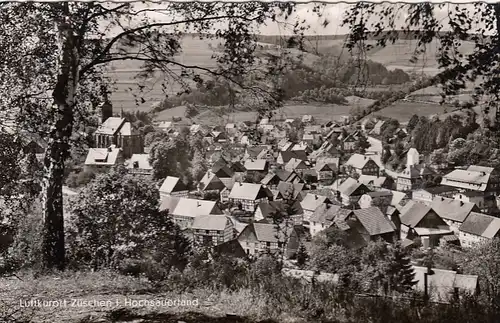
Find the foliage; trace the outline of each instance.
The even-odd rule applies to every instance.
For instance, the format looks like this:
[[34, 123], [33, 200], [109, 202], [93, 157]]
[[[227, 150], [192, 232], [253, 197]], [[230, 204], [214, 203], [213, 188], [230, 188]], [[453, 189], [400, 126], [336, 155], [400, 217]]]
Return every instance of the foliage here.
[[185, 182], [190, 178], [190, 174], [188, 170], [190, 166], [188, 153], [189, 153], [186, 142], [180, 135], [179, 137], [172, 138], [167, 141], [157, 141], [153, 143], [151, 147], [149, 160], [153, 170], [153, 177], [156, 179], [166, 178], [168, 176], [173, 176], [182, 177]]
[[71, 260], [74, 266], [89, 266], [94, 269], [98, 268], [116, 266], [124, 259], [141, 259], [149, 257], [169, 270], [172, 266], [185, 266], [184, 257], [188, 256], [189, 248], [178, 228], [174, 225], [167, 212], [158, 211], [159, 192], [154, 184], [130, 175], [124, 168], [117, 168], [106, 174], [99, 175], [79, 193], [72, 205], [72, 213], [74, 217], [68, 233], [68, 238], [71, 242]]
[[197, 182], [201, 180], [208, 169], [208, 166], [206, 160], [200, 151], [196, 151], [191, 162], [191, 175], [194, 182]]
[[304, 244], [300, 244], [298, 249], [296, 257], [298, 266], [301, 268], [303, 268], [308, 260], [309, 258], [309, 254], [308, 256], [307, 250]]
[[155, 132], [150, 132], [145, 135], [144, 140], [144, 144], [147, 148], [148, 147], [157, 141], [167, 140], [169, 136], [168, 135], [166, 132], [162, 131], [153, 131]]

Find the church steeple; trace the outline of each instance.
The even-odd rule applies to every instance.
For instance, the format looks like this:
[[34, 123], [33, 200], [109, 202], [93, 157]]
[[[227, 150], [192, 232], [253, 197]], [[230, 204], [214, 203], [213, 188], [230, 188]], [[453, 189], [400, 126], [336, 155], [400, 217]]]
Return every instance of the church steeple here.
[[123, 107], [121, 107], [120, 113], [120, 117], [123, 118], [124, 118], [124, 114]]

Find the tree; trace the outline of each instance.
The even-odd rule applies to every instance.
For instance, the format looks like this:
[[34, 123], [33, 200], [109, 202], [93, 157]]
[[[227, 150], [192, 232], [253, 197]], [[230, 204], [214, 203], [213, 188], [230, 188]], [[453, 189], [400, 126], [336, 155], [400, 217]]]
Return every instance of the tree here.
[[[279, 55], [260, 59], [256, 54], [254, 29], [267, 21], [291, 20], [296, 6], [291, 3], [262, 3], [256, 2], [241, 4], [219, 3], [170, 3], [164, 8], [141, 8], [131, 3], [65, 3], [3, 3], [0, 12], [2, 49], [0, 53], [4, 68], [0, 81], [2, 92], [9, 94], [2, 98], [2, 109], [11, 113], [13, 108], [18, 110], [16, 120], [22, 128], [31, 130], [45, 138], [48, 144], [44, 161], [43, 209], [44, 213], [44, 262], [47, 268], [63, 269], [65, 256], [62, 187], [64, 179], [64, 167], [72, 145], [76, 144], [71, 137], [83, 128], [92, 110], [101, 103], [109, 88], [109, 81], [105, 75], [105, 69], [112, 62], [130, 60], [143, 64], [141, 76], [144, 80], [157, 71], [174, 77], [165, 77], [163, 87], [170, 88], [168, 84], [172, 79], [184, 86], [182, 91], [188, 91], [187, 78], [201, 84], [205, 74], [223, 77], [243, 89], [255, 93], [262, 104], [261, 112], [281, 105], [281, 92], [276, 82], [254, 86], [243, 79], [249, 69], [262, 79], [274, 80], [286, 64]], [[215, 54], [216, 68], [192, 65], [185, 65], [175, 60], [174, 56], [181, 51], [181, 28], [198, 33], [203, 37], [220, 38], [224, 48]], [[170, 13], [166, 21], [154, 21], [148, 13], [166, 9]], [[306, 28], [300, 23], [292, 24], [294, 33], [300, 36]], [[144, 98], [138, 95], [137, 102], [145, 102]], [[140, 90], [147, 90], [146, 85], [140, 84]], [[108, 30], [116, 30], [116, 34], [110, 35]], [[260, 69], [252, 69], [263, 62]]]
[[298, 248], [296, 257], [298, 266], [301, 268], [303, 268], [309, 258], [306, 248], [303, 244], [300, 244], [299, 248]]
[[410, 134], [415, 128], [419, 121], [419, 116], [415, 114], [409, 119], [406, 129]]
[[194, 154], [193, 161], [192, 159], [191, 166], [192, 164], [191, 173], [192, 179], [196, 182], [200, 181], [208, 169], [205, 158], [203, 156], [201, 152], [197, 151]]
[[158, 141], [153, 144], [150, 151], [150, 155], [149, 160], [151, 165], [153, 169], [153, 177], [156, 179], [160, 179], [165, 178], [168, 176], [179, 176], [179, 168], [177, 162], [177, 147], [174, 140], [169, 140], [165, 142], [163, 141]]
[[189, 256], [185, 238], [182, 238], [181, 232], [172, 221], [167, 212], [158, 210], [159, 205], [159, 193], [154, 184], [128, 174], [125, 168], [117, 168], [106, 174], [100, 174], [79, 193], [75, 200], [71, 211], [74, 217], [68, 233], [68, 238], [71, 243], [71, 257], [78, 265], [81, 261], [95, 269], [118, 265], [123, 259], [144, 259], [145, 255], [151, 255], [153, 259], [163, 264], [177, 264], [182, 267], [185, 263], [182, 259]]
[[192, 104], [191, 103], [187, 103], [186, 105], [185, 116], [190, 119], [194, 118], [195, 116], [199, 114], [199, 112], [197, 108]]
[[414, 271], [412, 267], [409, 255], [398, 241], [391, 245], [379, 239], [378, 241], [370, 243], [367, 247], [363, 249], [361, 257], [361, 265], [362, 269], [360, 273], [361, 285], [369, 291], [378, 291], [381, 289], [387, 294], [394, 291], [402, 293], [409, 292], [416, 283]]

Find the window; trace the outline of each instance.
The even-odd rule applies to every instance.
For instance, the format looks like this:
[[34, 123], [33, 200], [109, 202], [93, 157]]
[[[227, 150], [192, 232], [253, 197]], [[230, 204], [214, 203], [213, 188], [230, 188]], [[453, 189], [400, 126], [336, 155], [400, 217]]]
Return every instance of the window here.
[[266, 242], [266, 246], [269, 247], [270, 247], [270, 242]]

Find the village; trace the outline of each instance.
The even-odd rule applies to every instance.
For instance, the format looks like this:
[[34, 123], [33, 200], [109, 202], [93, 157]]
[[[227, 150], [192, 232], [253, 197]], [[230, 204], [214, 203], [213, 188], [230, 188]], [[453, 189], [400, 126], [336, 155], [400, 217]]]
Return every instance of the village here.
[[[445, 247], [454, 250], [466, 249], [498, 237], [500, 232], [499, 203], [500, 178], [495, 168], [472, 165], [468, 167], [447, 168], [431, 164], [413, 147], [405, 151], [406, 161], [403, 171], [399, 172], [384, 167], [381, 156], [383, 151], [379, 132], [385, 120], [369, 120], [373, 124], [368, 130], [365, 122], [354, 124], [346, 117], [339, 120], [314, 120], [313, 116], [304, 115], [301, 120], [287, 119], [282, 123], [262, 118], [258, 124], [252, 121], [215, 126], [192, 124], [187, 126], [176, 121], [155, 123], [155, 131], [166, 133], [168, 138], [176, 138], [183, 129], [191, 137], [198, 137], [205, 145], [206, 173], [190, 188], [180, 177], [168, 176], [159, 182], [160, 209], [168, 212], [190, 240], [195, 248], [210, 248], [242, 258], [281, 253], [285, 259], [284, 273], [309, 280], [314, 276], [332, 280], [338, 279], [334, 273], [322, 273], [299, 269], [296, 264], [298, 252], [320, 233], [333, 227], [348, 234], [350, 247], [356, 250], [361, 249], [370, 242], [382, 240], [389, 244], [397, 241], [406, 248], [419, 249], [425, 252]], [[95, 148], [89, 148], [84, 168], [103, 173], [119, 165], [124, 165], [131, 174], [150, 179], [153, 173], [148, 147], [144, 147], [144, 138], [125, 117], [112, 116], [112, 107], [102, 108], [102, 123], [94, 134]], [[460, 274], [459, 270], [428, 268], [413, 264], [417, 289], [425, 293], [431, 284], [439, 289], [439, 295], [444, 298], [457, 291], [477, 293], [478, 276]], [[440, 182], [428, 188], [425, 183], [439, 175]], [[405, 136], [408, 132], [403, 125], [395, 131], [397, 136]], [[284, 215], [284, 220], [276, 222], [276, 215]]]

